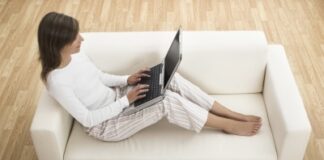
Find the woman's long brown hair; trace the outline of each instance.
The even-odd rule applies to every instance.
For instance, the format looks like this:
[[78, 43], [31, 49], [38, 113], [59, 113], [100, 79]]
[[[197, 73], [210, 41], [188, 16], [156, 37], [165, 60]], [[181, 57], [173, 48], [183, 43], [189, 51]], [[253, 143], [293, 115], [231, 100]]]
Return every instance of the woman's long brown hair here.
[[79, 31], [79, 25], [77, 20], [72, 17], [60, 13], [54, 12], [50, 12], [45, 15], [42, 19], [39, 25], [38, 30], [39, 59], [42, 67], [41, 78], [46, 85], [47, 79], [47, 75], [53, 70], [60, 66], [61, 60], [61, 51], [65, 45], [72, 43], [77, 36]]

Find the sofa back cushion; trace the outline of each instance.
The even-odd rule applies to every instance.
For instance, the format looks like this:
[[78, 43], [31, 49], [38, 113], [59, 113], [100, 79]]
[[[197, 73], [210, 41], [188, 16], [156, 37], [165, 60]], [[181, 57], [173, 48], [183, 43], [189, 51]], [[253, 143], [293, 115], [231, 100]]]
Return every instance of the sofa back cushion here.
[[[263, 32], [257, 31], [184, 31], [182, 37], [183, 44], [182, 48], [183, 52], [183, 58], [178, 71], [183, 76], [200, 87], [209, 94], [229, 94], [256, 93], [262, 91], [266, 64], [267, 43]], [[82, 33], [84, 39], [81, 50], [90, 57], [100, 70], [114, 74], [130, 74], [144, 67], [150, 67], [160, 62], [164, 57], [167, 52], [174, 37], [175, 31], [173, 32], [102, 32]]]

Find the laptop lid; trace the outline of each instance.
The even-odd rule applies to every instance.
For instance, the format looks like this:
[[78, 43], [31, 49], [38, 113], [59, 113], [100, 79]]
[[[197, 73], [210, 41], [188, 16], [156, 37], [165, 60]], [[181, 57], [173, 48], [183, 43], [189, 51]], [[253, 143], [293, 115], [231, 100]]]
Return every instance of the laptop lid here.
[[171, 45], [164, 60], [164, 84], [163, 88], [165, 89], [170, 84], [171, 80], [179, 65], [182, 58], [181, 43], [181, 28], [180, 26]]

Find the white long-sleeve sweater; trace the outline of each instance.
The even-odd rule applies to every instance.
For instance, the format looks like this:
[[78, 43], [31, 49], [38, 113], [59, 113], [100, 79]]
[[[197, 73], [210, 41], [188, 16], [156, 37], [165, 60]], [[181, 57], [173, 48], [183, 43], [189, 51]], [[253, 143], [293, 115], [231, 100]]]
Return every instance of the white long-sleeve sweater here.
[[123, 86], [127, 85], [127, 81], [128, 75], [122, 76], [113, 75], [105, 73], [98, 69], [84, 53], [82, 52], [71, 55], [72, 58], [69, 64], [63, 68], [55, 69], [48, 74], [47, 82], [46, 86], [50, 95], [60, 103], [63, 108], [85, 127], [92, 127], [119, 114], [126, 107], [130, 105], [126, 95], [116, 100], [116, 92], [110, 87], [117, 86]]

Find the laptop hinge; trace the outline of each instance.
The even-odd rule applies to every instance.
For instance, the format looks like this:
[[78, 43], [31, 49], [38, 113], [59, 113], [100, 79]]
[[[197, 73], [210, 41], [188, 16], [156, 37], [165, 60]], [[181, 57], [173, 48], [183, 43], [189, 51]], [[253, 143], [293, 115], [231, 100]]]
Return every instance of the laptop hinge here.
[[159, 80], [159, 84], [162, 85], [163, 85], [163, 75], [164, 74], [160, 73]]

